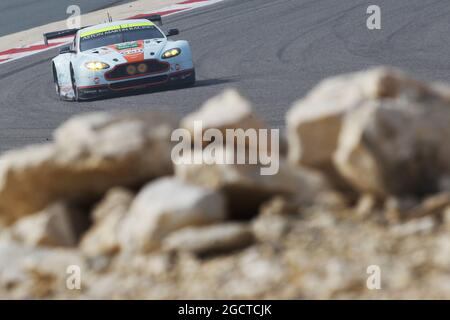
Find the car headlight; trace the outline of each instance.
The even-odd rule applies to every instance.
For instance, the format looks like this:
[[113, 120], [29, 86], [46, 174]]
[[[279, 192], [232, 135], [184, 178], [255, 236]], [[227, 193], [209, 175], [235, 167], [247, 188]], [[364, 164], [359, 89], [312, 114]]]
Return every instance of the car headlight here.
[[111, 67], [107, 64], [103, 62], [95, 61], [91, 61], [86, 63], [85, 62], [85, 67], [90, 70], [95, 71], [97, 71], [110, 68]]
[[181, 49], [177, 48], [176, 48], [165, 51], [162, 55], [162, 58], [165, 59], [171, 58], [177, 56], [181, 54]]

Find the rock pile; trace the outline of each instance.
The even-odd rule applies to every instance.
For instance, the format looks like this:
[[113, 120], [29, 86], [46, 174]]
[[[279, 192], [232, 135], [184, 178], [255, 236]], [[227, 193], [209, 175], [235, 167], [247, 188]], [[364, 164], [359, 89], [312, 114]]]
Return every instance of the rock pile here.
[[59, 200], [92, 201], [113, 187], [119, 185], [134, 186], [156, 177], [170, 174], [172, 170], [170, 154], [172, 147], [170, 136], [178, 122], [169, 116], [155, 113], [137, 114], [120, 114], [94, 113], [73, 118], [56, 130], [54, 143], [29, 147], [4, 154], [0, 160], [0, 216], [5, 222], [10, 222], [22, 216], [34, 213]]
[[[202, 130], [215, 129], [221, 133], [229, 129], [269, 129], [268, 125], [253, 112], [251, 103], [234, 90], [228, 90], [180, 121], [172, 116], [153, 112], [135, 113], [92, 113], [78, 116], [61, 125], [55, 132], [53, 142], [8, 152], [0, 157], [0, 298], [243, 298], [450, 298], [450, 288], [446, 283], [450, 273], [450, 147], [450, 91], [448, 86], [422, 83], [398, 70], [383, 67], [324, 80], [286, 114], [287, 154], [281, 153], [277, 175], [261, 175], [262, 164], [238, 164], [173, 162], [171, 156], [174, 145], [171, 136], [175, 129], [184, 127], [195, 140], [195, 121], [202, 121]], [[382, 290], [371, 290], [366, 286], [367, 272], [373, 264], [382, 269]], [[81, 270], [81, 290], [72, 290], [67, 286], [68, 268], [74, 266]]]
[[359, 192], [368, 192], [383, 197], [390, 195], [422, 196], [428, 193], [438, 192], [447, 187], [450, 162], [450, 146], [444, 142], [450, 134], [450, 117], [448, 97], [439, 90], [416, 81], [399, 71], [385, 68], [379, 68], [368, 71], [329, 79], [321, 84], [304, 99], [298, 102], [287, 114], [287, 122], [289, 147], [289, 157], [292, 162], [325, 170], [337, 176]]

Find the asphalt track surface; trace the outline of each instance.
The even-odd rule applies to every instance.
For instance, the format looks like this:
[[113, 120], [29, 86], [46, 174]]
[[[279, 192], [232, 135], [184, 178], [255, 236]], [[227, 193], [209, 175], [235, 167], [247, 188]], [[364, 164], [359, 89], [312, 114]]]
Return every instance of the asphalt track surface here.
[[52, 22], [63, 20], [68, 17], [66, 11], [69, 6], [74, 4], [79, 6], [83, 14], [113, 6], [123, 4], [132, 0], [0, 0], [0, 36], [2, 36], [40, 26]]
[[198, 108], [204, 101], [228, 87], [236, 87], [254, 103], [255, 109], [274, 127], [283, 128], [285, 113], [295, 100], [300, 98], [320, 80], [331, 75], [364, 69], [376, 65], [390, 65], [399, 67], [427, 80], [449, 81], [450, 75], [450, 4], [448, 0], [378, 0], [377, 4], [382, 8], [382, 31], [369, 31], [366, 26], [366, 9], [374, 1], [358, 0], [227, 0], [217, 5], [166, 18], [166, 28], [177, 27], [182, 31], [179, 37], [190, 41], [194, 52], [198, 78], [198, 83], [195, 87], [176, 90], [165, 90], [82, 103], [60, 102], [55, 96], [49, 60], [58, 52], [54, 50], [0, 66], [0, 151], [32, 143], [44, 142], [51, 138], [52, 131], [63, 121], [75, 114], [88, 111], [120, 109], [143, 110], [166, 110], [182, 116]]

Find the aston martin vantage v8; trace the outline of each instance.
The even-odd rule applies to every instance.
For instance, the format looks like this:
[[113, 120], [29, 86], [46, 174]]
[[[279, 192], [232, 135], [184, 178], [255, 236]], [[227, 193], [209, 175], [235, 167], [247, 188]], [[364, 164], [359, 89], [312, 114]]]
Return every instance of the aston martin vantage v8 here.
[[169, 37], [180, 34], [177, 29], [170, 29], [166, 35], [155, 23], [161, 23], [161, 17], [153, 15], [137, 19], [116, 21], [78, 29], [63, 30], [45, 34], [44, 38], [47, 44], [48, 40], [75, 35], [72, 43], [61, 48], [59, 55], [52, 60], [52, 70], [56, 91], [60, 99], [77, 101], [90, 99], [118, 92], [172, 84], [176, 84], [189, 86], [195, 83], [195, 71], [190, 46], [188, 42], [184, 40], [170, 41]]

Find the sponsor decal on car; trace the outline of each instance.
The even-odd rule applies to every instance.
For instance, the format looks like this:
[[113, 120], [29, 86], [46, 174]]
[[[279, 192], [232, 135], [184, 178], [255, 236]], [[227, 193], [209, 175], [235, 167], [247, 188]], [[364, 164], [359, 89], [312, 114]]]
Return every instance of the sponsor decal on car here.
[[148, 27], [155, 26], [154, 22], [149, 21], [144, 22], [130, 23], [111, 26], [106, 27], [88, 31], [81, 33], [80, 36], [82, 38], [87, 38], [85, 39], [93, 38], [116, 32], [121, 32], [128, 29], [129, 30], [138, 29], [144, 27]]
[[140, 41], [136, 41], [118, 44], [108, 46], [109, 48], [118, 52], [123, 55], [123, 56], [127, 61], [128, 62], [139, 62], [143, 60], [144, 60], [144, 43], [141, 39]]
[[139, 47], [139, 46], [138, 42], [135, 41], [133, 42], [118, 44], [116, 45], [116, 49], [121, 50], [134, 48]]
[[140, 54], [144, 52], [145, 51], [141, 48], [139, 49], [127, 50], [122, 52], [123, 55], [127, 55]]

